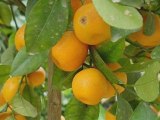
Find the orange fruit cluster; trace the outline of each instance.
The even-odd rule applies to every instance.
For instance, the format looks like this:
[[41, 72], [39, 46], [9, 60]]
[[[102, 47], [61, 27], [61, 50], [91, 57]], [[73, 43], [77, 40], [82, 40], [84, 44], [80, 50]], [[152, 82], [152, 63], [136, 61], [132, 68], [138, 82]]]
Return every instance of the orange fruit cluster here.
[[[16, 77], [11, 77], [7, 80], [6, 81], [3, 86], [0, 92], [0, 107], [8, 103], [8, 105], [10, 101], [14, 98], [18, 91], [21, 95], [22, 94], [24, 89], [26, 85], [26, 79], [23, 79], [23, 81], [21, 76], [14, 76]], [[42, 85], [45, 80], [46, 76], [44, 69], [41, 66], [38, 70], [27, 75], [27, 81], [28, 85], [30, 85], [32, 87], [37, 87], [41, 85]], [[4, 120], [8, 117], [11, 116], [11, 110], [9, 110], [9, 111], [1, 113], [0, 114], [0, 120]], [[25, 120], [27, 119], [23, 116], [18, 114], [14, 114], [16, 115], [14, 116], [16, 120]]]
[[106, 23], [103, 20], [99, 15], [96, 10], [91, 0], [88, 0], [84, 1], [84, 4], [81, 3], [81, 0], [71, 0], [71, 4], [74, 12], [75, 12], [73, 20], [73, 25], [74, 31], [68, 31], [63, 34], [62, 38], [58, 41], [56, 45], [52, 47], [52, 51], [51, 56], [54, 63], [61, 69], [65, 71], [73, 71], [79, 68], [84, 62], [88, 53], [88, 45], [96, 45], [101, 43], [106, 40], [109, 40], [111, 37], [110, 30], [110, 26]]

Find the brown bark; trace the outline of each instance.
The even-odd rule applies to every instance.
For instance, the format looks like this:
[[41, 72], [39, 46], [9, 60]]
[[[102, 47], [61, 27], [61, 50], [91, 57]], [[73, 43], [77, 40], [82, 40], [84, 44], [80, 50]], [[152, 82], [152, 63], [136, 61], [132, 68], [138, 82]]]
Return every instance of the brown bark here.
[[48, 120], [61, 120], [61, 92], [60, 90], [56, 90], [54, 86], [53, 85], [52, 81], [54, 66], [52, 62], [51, 58], [49, 58], [49, 62], [48, 77]]

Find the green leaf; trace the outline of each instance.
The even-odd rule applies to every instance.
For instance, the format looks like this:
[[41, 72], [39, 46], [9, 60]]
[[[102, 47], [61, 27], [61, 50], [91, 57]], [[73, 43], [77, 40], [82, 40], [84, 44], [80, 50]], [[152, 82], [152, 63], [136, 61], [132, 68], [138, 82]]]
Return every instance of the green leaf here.
[[25, 75], [34, 71], [38, 69], [47, 58], [47, 52], [45, 52], [40, 54], [30, 55], [27, 53], [26, 53], [25, 49], [22, 49], [16, 56], [13, 62], [11, 70], [11, 75], [15, 76], [20, 75]]
[[128, 30], [134, 29], [138, 29], [142, 27], [143, 23], [142, 17], [136, 9], [131, 7], [125, 6], [115, 3], [114, 3], [110, 0], [93, 0], [94, 6], [96, 7], [97, 11], [104, 20], [105, 22], [114, 27], [116, 27], [122, 29], [130, 29]]
[[12, 47], [15, 46], [15, 37], [16, 31], [12, 31], [11, 35], [9, 36], [8, 43], [8, 47]]
[[151, 54], [151, 58], [154, 59], [160, 60], [160, 53], [159, 55], [160, 51], [160, 46], [158, 46], [154, 48]]
[[135, 7], [139, 9], [140, 9], [144, 3], [144, 0], [133, 0], [135, 1], [131, 0], [120, 0], [118, 3], [129, 6]]
[[53, 83], [52, 81], [54, 88], [62, 90], [66, 89], [71, 88], [72, 80], [75, 75], [79, 70], [77, 70], [70, 72], [66, 72], [60, 69], [55, 65], [54, 64], [53, 78], [52, 77]]
[[74, 98], [72, 98], [68, 104], [65, 111], [65, 119], [68, 120], [97, 120], [99, 115], [99, 105], [93, 106], [89, 106], [80, 102]]
[[33, 104], [31, 104], [22, 97], [21, 95], [17, 94], [13, 99], [10, 104], [12, 107], [12, 108], [15, 112], [24, 116], [31, 117], [36, 117], [37, 116], [37, 112], [36, 108], [31, 105]]
[[151, 11], [155, 11], [159, 9], [160, 7], [160, 1], [158, 0], [144, 0], [145, 5], [144, 3], [143, 8], [148, 10]]
[[156, 28], [155, 29], [156, 25], [155, 22], [155, 18], [153, 14], [152, 13], [148, 13], [147, 16], [146, 23], [145, 21], [144, 28], [143, 34], [144, 32], [144, 34], [149, 36], [153, 34], [154, 33]]
[[8, 48], [3, 52], [3, 53], [1, 57], [1, 64], [6, 65], [11, 65], [14, 59], [16, 52], [15, 48], [16, 47], [12, 46]]
[[[12, 19], [12, 16], [11, 11], [9, 7], [9, 6], [2, 2], [0, 2], [0, 21], [2, 21], [2, 24], [4, 24], [9, 25]], [[0, 23], [1, 23], [1, 22], [0, 22]]]
[[27, 3], [25, 14], [26, 18], [27, 19], [33, 7], [37, 2], [39, 0], [28, 0]]
[[92, 58], [94, 64], [103, 74], [107, 79], [108, 80], [112, 83], [116, 83], [117, 84], [121, 83], [121, 82], [115, 75], [108, 67], [102, 59], [98, 53], [95, 49], [95, 48], [92, 47], [90, 50]]
[[117, 115], [116, 116], [117, 120], [129, 120], [129, 119], [133, 112], [132, 108], [128, 102], [120, 96], [118, 96], [117, 99], [118, 99], [117, 104]]
[[143, 51], [142, 50], [142, 49], [131, 44], [127, 46], [126, 47], [124, 53], [126, 56], [130, 57], [134, 57]]
[[136, 30], [131, 30], [121, 29], [113, 27], [111, 27], [111, 32], [112, 36], [111, 41], [113, 41], [114, 42], [119, 40], [120, 39], [124, 38], [128, 35], [132, 33], [138, 31]]
[[154, 63], [154, 61], [150, 61], [144, 62], [145, 61], [137, 63], [131, 64], [126, 65], [128, 66], [123, 66], [123, 67], [117, 70], [117, 71], [122, 72], [132, 73], [132, 72], [136, 73], [137, 72], [141, 72], [145, 71], [146, 67], [150, 64]]
[[42, 99], [40, 95], [38, 95], [36, 91], [33, 89], [35, 88], [33, 88], [28, 85], [27, 84], [23, 92], [23, 94], [24, 99], [25, 99], [29, 102], [37, 109], [38, 114], [35, 119], [34, 117], [34, 120], [39, 120], [41, 115], [42, 110], [41, 109], [41, 99]]
[[49, 49], [60, 39], [62, 35], [66, 30], [68, 24], [69, 10], [68, 5], [66, 0], [38, 0], [36, 4], [35, 4], [30, 12], [27, 20], [27, 24], [25, 37], [27, 52], [34, 53], [38, 53]]
[[110, 42], [105, 42], [97, 46], [97, 50], [100, 55], [105, 62], [116, 62], [122, 57], [125, 47], [125, 40], [123, 39], [119, 40], [117, 42], [113, 42], [109, 41]]
[[9, 77], [11, 66], [7, 65], [0, 65], [0, 84], [3, 84]]
[[100, 111], [98, 120], [104, 120], [105, 115], [106, 111], [103, 106], [100, 105]]
[[159, 62], [155, 62], [153, 63], [148, 65], [146, 68], [143, 76], [139, 78], [139, 79], [135, 84], [135, 90], [138, 96], [145, 101], [150, 102], [154, 101], [158, 96], [159, 94], [159, 89], [158, 74], [160, 70], [160, 64]]
[[143, 102], [141, 102], [136, 108], [130, 119], [131, 120], [157, 120], [157, 116], [156, 113], [153, 112], [149, 106], [149, 105]]
[[125, 91], [123, 92], [122, 92], [121, 96], [128, 101], [131, 101], [135, 99], [139, 99], [138, 98], [135, 91], [134, 92], [134, 88], [129, 87], [125, 87]]

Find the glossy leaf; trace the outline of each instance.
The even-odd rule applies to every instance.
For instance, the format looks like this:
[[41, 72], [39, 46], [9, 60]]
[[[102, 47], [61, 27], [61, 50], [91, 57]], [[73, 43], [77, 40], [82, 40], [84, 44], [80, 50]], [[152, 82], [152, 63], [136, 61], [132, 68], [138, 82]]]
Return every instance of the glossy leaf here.
[[52, 82], [54, 87], [58, 89], [62, 90], [66, 89], [71, 88], [72, 80], [75, 75], [79, 70], [77, 70], [70, 72], [66, 72], [60, 69], [55, 65], [54, 66], [53, 76], [52, 81], [54, 82]]
[[15, 47], [13, 46], [10, 47], [5, 50], [7, 51], [4, 51], [1, 57], [1, 64], [6, 65], [11, 65], [14, 59], [16, 52]]
[[131, 0], [120, 0], [118, 3], [129, 6], [135, 7], [140, 9], [144, 3], [144, 1], [142, 0], [133, 0], [135, 1]]
[[40, 115], [42, 111], [41, 106], [41, 96], [37, 94], [37, 93], [34, 88], [33, 88], [28, 85], [26, 85], [25, 90], [24, 88], [23, 95], [24, 99], [31, 103], [37, 110], [38, 114], [36, 117], [36, 118], [33, 119], [35, 120], [39, 120], [41, 115]]
[[133, 111], [129, 103], [124, 99], [120, 96], [118, 96], [117, 99], [118, 100], [117, 105], [117, 115], [116, 113], [117, 120], [129, 120], [130, 116], [132, 115]]
[[11, 75], [15, 76], [20, 75], [25, 75], [34, 71], [38, 69], [47, 58], [47, 52], [46, 52], [39, 54], [34, 55], [30, 55], [27, 53], [26, 53], [25, 49], [22, 49], [16, 56], [13, 62], [11, 71]]
[[98, 53], [95, 48], [92, 47], [90, 50], [94, 65], [102, 72], [107, 79], [108, 80], [112, 83], [121, 83], [121, 82], [115, 75], [108, 67], [102, 59]]
[[9, 25], [12, 19], [12, 16], [11, 11], [8, 5], [2, 2], [0, 2], [0, 23], [3, 24]]
[[2, 84], [8, 79], [6, 78], [10, 78], [9, 77], [11, 66], [7, 65], [0, 65], [0, 84]]
[[113, 27], [111, 27], [111, 32], [112, 36], [111, 41], [113, 41], [114, 42], [126, 37], [128, 35], [132, 33], [138, 31], [136, 30], [131, 30], [121, 29]]
[[147, 68], [146, 68], [143, 76], [139, 78], [139, 79], [135, 84], [135, 90], [138, 96], [145, 101], [149, 102], [153, 101], [158, 97], [159, 93], [159, 87], [158, 74], [160, 70], [160, 64], [159, 62], [155, 62], [153, 63], [148, 65]]
[[26, 47], [28, 52], [33, 53], [38, 53], [49, 49], [60, 39], [62, 35], [65, 31], [67, 27], [68, 22], [69, 10], [68, 5], [66, 0], [38, 0], [34, 6], [33, 7], [29, 14], [27, 21], [26, 34], [25, 33]]
[[27, 3], [25, 14], [26, 18], [27, 19], [33, 7], [36, 3], [38, 0], [28, 0]]
[[13, 99], [10, 104], [11, 104], [12, 108], [15, 112], [20, 114], [24, 116], [32, 117], [36, 117], [37, 115], [37, 109], [36, 111], [35, 107], [31, 106], [33, 105], [31, 104], [22, 97], [21, 95], [17, 94]]
[[104, 107], [100, 105], [100, 111], [98, 120], [104, 120], [104, 118], [106, 111]]
[[119, 40], [117, 42], [113, 42], [109, 41], [103, 43], [97, 46], [97, 50], [100, 55], [105, 62], [116, 62], [122, 57], [125, 47], [125, 40], [123, 39]]
[[146, 62], [141, 62], [133, 64], [128, 64], [127, 66], [123, 66], [123, 68], [120, 68], [118, 71], [130, 73], [133, 72], [137, 73], [135, 72], [144, 72], [147, 66], [150, 64], [154, 63], [154, 61], [148, 61]]
[[158, 46], [154, 48], [151, 54], [151, 58], [154, 59], [160, 60], [160, 53], [159, 55], [160, 51], [160, 46]]
[[104, 20], [104, 21], [112, 26], [122, 29], [136, 29], [141, 28], [143, 23], [142, 21], [142, 17], [136, 9], [132, 7], [125, 6], [115, 3], [112, 2], [112, 0], [93, 0], [93, 2], [97, 10], [97, 11]]
[[65, 115], [65, 119], [68, 120], [97, 120], [99, 115], [99, 105], [93, 106], [89, 106], [78, 101], [74, 98], [72, 98], [68, 104], [66, 108]]
[[131, 120], [157, 120], [158, 116], [157, 117], [156, 113], [153, 112], [150, 107], [147, 103], [141, 102], [136, 108], [130, 119]]

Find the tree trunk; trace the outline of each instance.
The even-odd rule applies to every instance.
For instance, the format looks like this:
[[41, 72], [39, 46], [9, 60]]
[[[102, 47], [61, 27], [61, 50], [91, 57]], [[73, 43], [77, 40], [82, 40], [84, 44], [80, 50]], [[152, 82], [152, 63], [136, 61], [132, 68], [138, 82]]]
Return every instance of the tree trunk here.
[[49, 58], [49, 62], [48, 65], [49, 65], [48, 69], [49, 67], [48, 72], [48, 120], [61, 120], [61, 92], [60, 90], [56, 90], [54, 86], [52, 81], [54, 66], [52, 62], [51, 58]]

